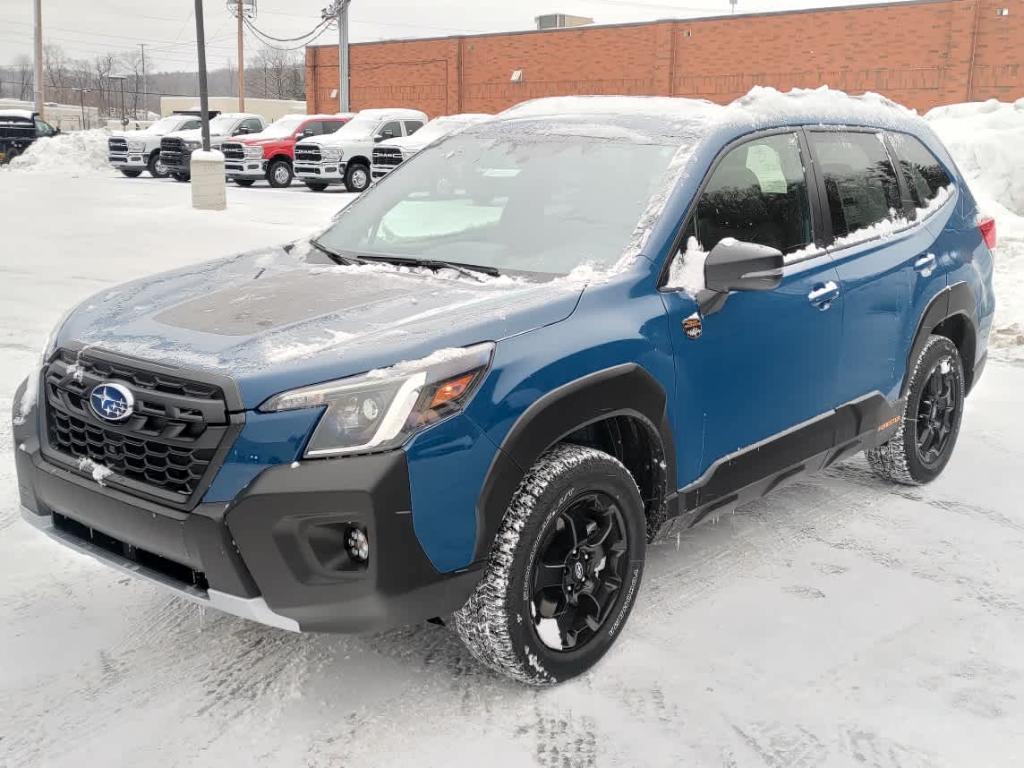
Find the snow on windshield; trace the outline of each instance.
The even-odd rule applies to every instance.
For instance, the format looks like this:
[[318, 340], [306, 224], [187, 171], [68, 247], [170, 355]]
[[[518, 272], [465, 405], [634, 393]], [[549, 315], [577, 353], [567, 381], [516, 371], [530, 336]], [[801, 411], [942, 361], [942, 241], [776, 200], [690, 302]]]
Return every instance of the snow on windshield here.
[[175, 129], [179, 124], [183, 122], [183, 117], [176, 115], [166, 117], [162, 118], [152, 123], [147, 130], [156, 133], [166, 133]]
[[213, 134], [220, 134], [228, 132], [233, 127], [237, 120], [237, 117], [221, 115], [215, 118], [210, 121], [210, 132]]
[[356, 140], [369, 138], [373, 131], [380, 121], [376, 118], [361, 117], [357, 116], [329, 136], [342, 140]]
[[266, 128], [259, 134], [261, 138], [285, 138], [290, 137], [303, 121], [307, 119], [307, 115], [287, 115], [279, 119]]

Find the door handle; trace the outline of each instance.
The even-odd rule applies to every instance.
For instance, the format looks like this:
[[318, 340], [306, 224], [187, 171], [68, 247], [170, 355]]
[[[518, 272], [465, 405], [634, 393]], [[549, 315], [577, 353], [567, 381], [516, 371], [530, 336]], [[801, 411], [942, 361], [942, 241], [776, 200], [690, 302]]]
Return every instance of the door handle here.
[[936, 263], [936, 258], [934, 254], [928, 253], [918, 258], [914, 264], [914, 269], [922, 274], [923, 277], [928, 277], [933, 273]]
[[830, 308], [831, 304], [839, 295], [840, 291], [838, 286], [834, 281], [830, 280], [823, 284], [816, 285], [807, 295], [809, 302], [816, 306], [819, 310], [824, 311]]

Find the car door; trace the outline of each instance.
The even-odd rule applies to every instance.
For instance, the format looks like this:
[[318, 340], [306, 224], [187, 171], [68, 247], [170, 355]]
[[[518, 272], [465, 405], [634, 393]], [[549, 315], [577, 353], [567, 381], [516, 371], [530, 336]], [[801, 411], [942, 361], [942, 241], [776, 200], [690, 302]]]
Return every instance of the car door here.
[[965, 267], [964, 252], [954, 247], [935, 248], [935, 243], [946, 231], [955, 233], [951, 241], [958, 242], [962, 225], [961, 217], [957, 213], [958, 200], [951, 173], [933, 153], [916, 137], [908, 134], [893, 132], [888, 134], [889, 151], [899, 169], [907, 219], [930, 236], [913, 255], [909, 307], [897, 344], [897, 359], [907, 360], [919, 322], [932, 300], [953, 280], [958, 272]]
[[312, 121], [308, 121], [302, 125], [301, 129], [297, 132], [295, 137], [297, 141], [321, 135], [324, 133], [324, 124], [322, 121], [314, 120]]
[[767, 440], [838, 406], [835, 385], [842, 332], [842, 297], [838, 285], [838, 276], [827, 254], [816, 242], [819, 217], [816, 188], [802, 131], [789, 130], [753, 137], [725, 150], [711, 171], [686, 222], [677, 259], [700, 259], [725, 237], [767, 245], [782, 251], [788, 258], [781, 283], [775, 290], [731, 293], [718, 311], [703, 316], [694, 312], [693, 285], [684, 291], [662, 288], [677, 366], [676, 417], [677, 434], [687, 436], [677, 444], [681, 484], [692, 482], [720, 458]]
[[806, 133], [825, 194], [827, 239], [830, 254], [838, 272], [844, 299], [843, 367], [838, 381], [839, 395], [846, 402], [877, 392], [894, 401], [906, 367], [908, 325], [912, 325], [912, 294], [917, 273], [934, 275], [917, 262], [934, 241], [927, 229], [907, 222], [901, 185], [881, 132], [871, 128], [862, 130], [814, 128]]
[[257, 118], [248, 118], [241, 121], [234, 131], [232, 135], [244, 135], [253, 134], [261, 132], [263, 128], [262, 121]]
[[420, 120], [404, 120], [405, 136], [411, 136], [417, 132], [425, 124]]

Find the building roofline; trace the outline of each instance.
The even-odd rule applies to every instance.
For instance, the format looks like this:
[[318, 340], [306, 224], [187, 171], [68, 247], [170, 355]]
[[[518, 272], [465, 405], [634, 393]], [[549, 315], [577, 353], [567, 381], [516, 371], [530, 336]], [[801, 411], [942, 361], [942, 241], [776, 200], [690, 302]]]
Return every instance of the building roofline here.
[[[644, 21], [600, 24], [595, 23], [584, 26], [542, 29], [529, 29], [469, 34], [438, 35], [422, 37], [399, 38], [351, 43], [352, 48], [373, 45], [487, 38], [509, 36], [563, 33], [581, 33], [589, 30], [643, 27], [669, 23], [698, 23], [710, 21], [722, 21], [816, 13], [844, 12], [876, 8], [910, 7], [928, 5], [957, 4], [967, 0], [891, 0], [880, 2], [869, 2], [854, 4], [750, 13], [722, 14], [708, 16], [670, 17]], [[305, 49], [338, 48], [336, 44], [307, 45]]]

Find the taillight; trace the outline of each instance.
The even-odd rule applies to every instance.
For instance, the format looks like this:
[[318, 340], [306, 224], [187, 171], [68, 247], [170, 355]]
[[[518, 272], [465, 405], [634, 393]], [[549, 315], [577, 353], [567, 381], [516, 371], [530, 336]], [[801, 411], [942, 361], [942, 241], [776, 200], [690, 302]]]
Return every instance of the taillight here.
[[995, 249], [997, 242], [997, 237], [996, 222], [994, 218], [990, 217], [979, 217], [977, 225], [986, 245], [990, 250]]

